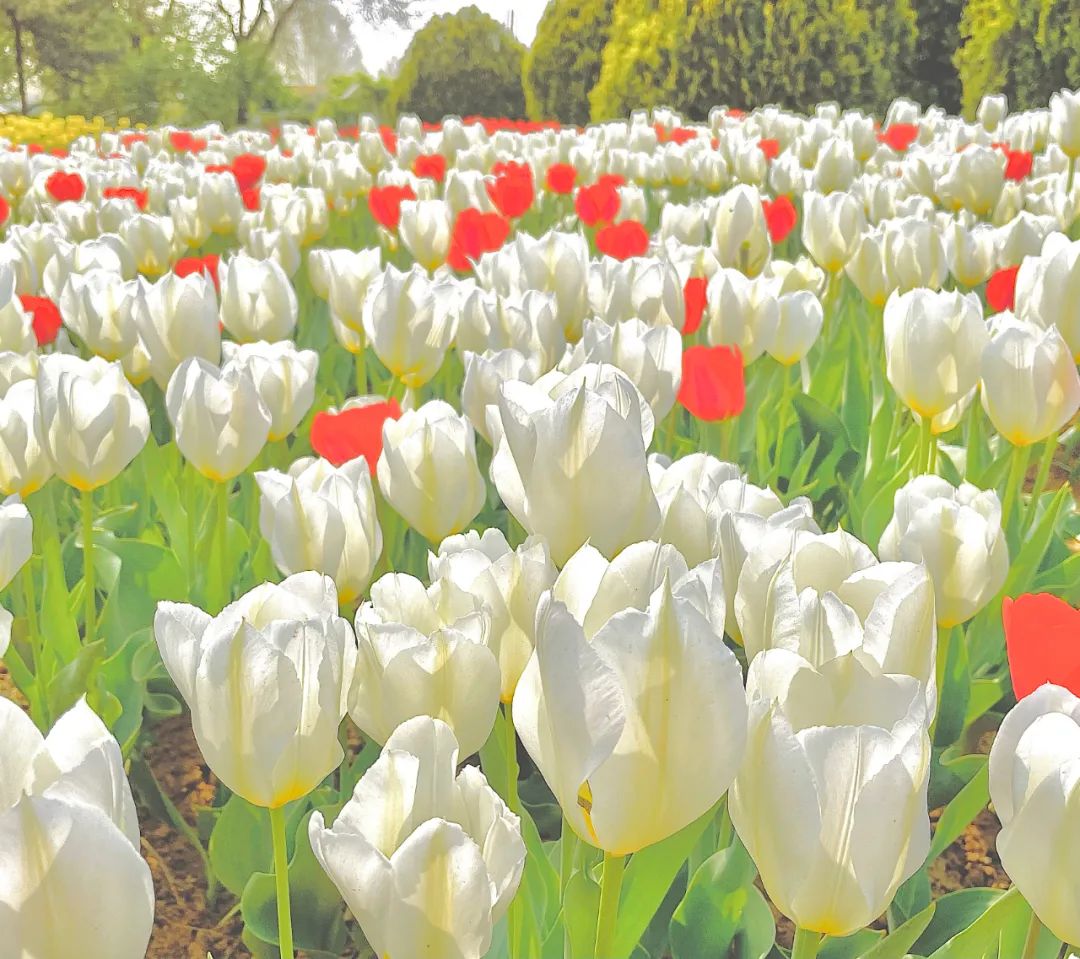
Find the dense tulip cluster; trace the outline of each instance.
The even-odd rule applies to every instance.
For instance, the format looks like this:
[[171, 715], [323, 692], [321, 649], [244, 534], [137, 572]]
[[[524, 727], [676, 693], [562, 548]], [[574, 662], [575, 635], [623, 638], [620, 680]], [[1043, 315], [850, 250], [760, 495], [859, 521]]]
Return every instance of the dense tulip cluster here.
[[[663, 109], [582, 130], [445, 121], [237, 130], [98, 132], [57, 155], [11, 146], [0, 157], [0, 493], [0, 657], [27, 710], [0, 698], [0, 955], [33, 959], [144, 956], [153, 924], [153, 894], [124, 763], [148, 806], [163, 806], [144, 747], [160, 717], [187, 710], [197, 745], [220, 787], [198, 830], [180, 825], [237, 905], [254, 955], [341, 955], [348, 938], [388, 959], [630, 959], [713, 955], [1045, 959], [1080, 943], [1076, 850], [1080, 829], [1080, 627], [1076, 516], [1066, 476], [1075, 477], [1080, 403], [1080, 95], [1062, 91], [1046, 110], [1010, 114], [1003, 98], [987, 98], [974, 123], [897, 99], [882, 122], [826, 103], [813, 115], [719, 109], [693, 125]], [[929, 867], [991, 800], [1003, 826], [997, 848], [1015, 890], [933, 903]], [[790, 941], [764, 897], [796, 926]]]

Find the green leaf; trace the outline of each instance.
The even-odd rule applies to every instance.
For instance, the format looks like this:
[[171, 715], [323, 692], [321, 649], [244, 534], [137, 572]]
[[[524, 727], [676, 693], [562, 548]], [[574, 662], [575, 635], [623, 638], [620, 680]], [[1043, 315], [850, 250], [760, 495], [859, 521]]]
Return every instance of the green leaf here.
[[627, 869], [619, 909], [619, 922], [614, 944], [615, 954], [611, 959], [626, 959], [640, 940], [679, 871], [688, 858], [698, 839], [715, 816], [717, 806], [672, 836], [633, 855]]
[[[240, 797], [233, 794], [222, 808], [209, 838], [208, 853], [214, 874], [224, 887], [237, 896], [241, 895], [251, 877], [257, 873], [269, 873], [272, 869], [272, 841], [269, 818], [266, 810], [256, 807]], [[297, 817], [304, 814], [305, 803], [293, 803], [288, 810], [289, 833], [291, 837]]]
[[933, 918], [912, 948], [912, 954], [940, 959], [972, 959], [983, 956], [990, 943], [994, 943], [1001, 929], [1018, 911], [1022, 913], [1028, 907], [1015, 889], [1005, 893], [997, 889], [971, 888], [947, 894], [936, 901], [936, 910]]
[[820, 948], [817, 959], [857, 959], [870, 949], [881, 943], [883, 939], [882, 933], [867, 929], [862, 929], [848, 936], [835, 938], [831, 937], [825, 939]]
[[[290, 835], [295, 837], [293, 854], [288, 867], [290, 902], [295, 946], [314, 957], [340, 957], [346, 941], [343, 905], [339, 892], [320, 866], [311, 848], [308, 836], [308, 823], [315, 810], [311, 810], [290, 828]], [[241, 898], [241, 909], [246, 929], [263, 941], [274, 945], [278, 943], [276, 881], [272, 873], [258, 872], [248, 880]], [[340, 807], [334, 805], [320, 809], [331, 820]]]
[[98, 640], [91, 644], [80, 647], [78, 653], [52, 678], [47, 690], [47, 700], [50, 714], [54, 717], [58, 717], [67, 711], [85, 694], [90, 683], [90, 677], [105, 655], [105, 640]]
[[903, 959], [926, 929], [934, 917], [937, 906], [932, 902], [925, 908], [868, 950], [862, 954], [861, 959]]
[[931, 862], [944, 852], [963, 832], [989, 802], [989, 774], [988, 763], [984, 763], [980, 769], [946, 806], [939, 819], [926, 862]]
[[933, 744], [942, 747], [950, 745], [959, 739], [963, 731], [970, 693], [970, 678], [967, 648], [963, 631], [958, 627], [939, 629], [939, 664], [944, 655], [944, 669], [939, 681], [938, 712]]
[[725, 959], [733, 955], [745, 959], [762, 959], [769, 954], [775, 939], [775, 926], [770, 909], [753, 883], [756, 876], [756, 867], [737, 836], [731, 845], [710, 857], [693, 876], [684, 898], [675, 911], [670, 926], [670, 942], [674, 959]]
[[578, 871], [573, 874], [567, 886], [564, 920], [569, 933], [574, 956], [593, 956], [596, 937], [596, 923], [600, 901], [600, 886], [583, 871]]

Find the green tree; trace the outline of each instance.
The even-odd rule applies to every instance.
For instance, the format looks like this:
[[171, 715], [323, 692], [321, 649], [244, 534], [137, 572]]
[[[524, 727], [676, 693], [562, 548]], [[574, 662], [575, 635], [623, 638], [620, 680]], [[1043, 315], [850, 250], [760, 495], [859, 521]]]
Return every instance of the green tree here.
[[633, 109], [660, 106], [681, 107], [682, 91], [679, 86], [679, 56], [684, 43], [687, 25], [687, 0], [616, 0], [610, 37], [604, 49], [599, 77], [589, 95], [592, 119], [599, 121], [626, 116]]
[[965, 0], [919, 0], [916, 4], [918, 43], [908, 71], [910, 78], [910, 95], [925, 105], [936, 104], [952, 112], [960, 111], [961, 104], [961, 86], [959, 73], [954, 61], [961, 42], [960, 25]]
[[551, 0], [538, 25], [535, 39], [524, 59], [524, 85], [529, 116], [537, 120], [556, 119], [568, 124], [585, 125], [590, 119], [589, 94], [599, 80], [602, 54], [611, 32], [615, 0]]
[[1025, 109], [1045, 106], [1051, 94], [1061, 88], [1080, 86], [1080, 0], [1045, 0], [1017, 3], [1013, 0], [968, 0], [961, 23], [962, 45], [956, 57], [963, 89], [963, 109], [972, 116], [983, 94], [997, 92], [1007, 93], [1012, 109]]
[[364, 71], [332, 78], [328, 83], [326, 95], [319, 104], [316, 112], [321, 117], [329, 117], [340, 123], [355, 123], [358, 117], [364, 113], [386, 123], [392, 118], [389, 105], [390, 95], [390, 81], [384, 77], [374, 78]]
[[524, 47], [508, 29], [474, 7], [469, 5], [456, 13], [433, 17], [414, 37], [404, 56], [399, 74], [393, 85], [393, 108], [398, 112], [411, 112], [428, 121], [436, 121], [448, 114], [517, 118], [525, 117], [525, 97], [521, 79]]

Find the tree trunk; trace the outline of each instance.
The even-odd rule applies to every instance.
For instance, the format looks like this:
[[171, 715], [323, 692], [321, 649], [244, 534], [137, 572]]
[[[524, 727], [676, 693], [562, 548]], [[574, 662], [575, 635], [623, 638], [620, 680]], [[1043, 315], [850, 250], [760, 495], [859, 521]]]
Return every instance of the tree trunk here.
[[25, 71], [22, 25], [15, 10], [10, 8], [7, 12], [14, 35], [14, 52], [21, 112], [26, 115], [29, 109], [27, 86]]

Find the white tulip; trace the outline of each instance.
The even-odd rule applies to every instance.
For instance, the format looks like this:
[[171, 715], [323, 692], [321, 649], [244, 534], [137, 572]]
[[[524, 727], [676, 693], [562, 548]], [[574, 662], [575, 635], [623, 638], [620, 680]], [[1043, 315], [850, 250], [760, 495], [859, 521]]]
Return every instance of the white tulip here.
[[292, 342], [287, 340], [274, 343], [260, 342], [237, 344], [225, 342], [221, 345], [225, 366], [235, 363], [246, 368], [271, 416], [269, 440], [275, 442], [283, 439], [292, 433], [308, 413], [315, 399], [315, 383], [319, 360], [318, 354], [312, 350], [297, 350]]
[[226, 329], [240, 342], [264, 340], [274, 341], [290, 338], [296, 326], [298, 311], [297, 299], [290, 280], [280, 265], [273, 260], [258, 260], [239, 252], [219, 265], [219, 279], [221, 290], [220, 317]]

